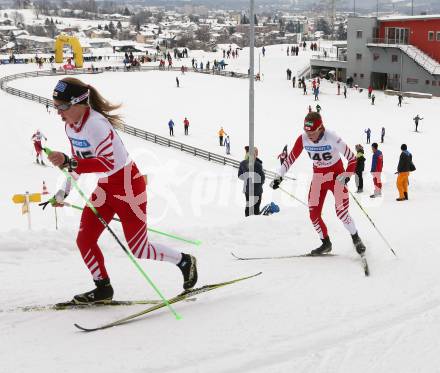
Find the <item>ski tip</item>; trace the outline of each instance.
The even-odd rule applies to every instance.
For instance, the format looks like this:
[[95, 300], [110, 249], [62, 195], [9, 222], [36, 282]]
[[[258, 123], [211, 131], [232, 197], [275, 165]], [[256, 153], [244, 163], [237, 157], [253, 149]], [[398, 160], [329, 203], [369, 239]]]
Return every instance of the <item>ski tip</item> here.
[[231, 253], [231, 254], [235, 259], [240, 260], [245, 260], [245, 259], [238, 256], [232, 252]]
[[96, 330], [98, 329], [91, 329], [85, 328], [81, 326], [78, 324], [74, 323], [74, 326], [80, 330], [82, 331], [89, 332]]

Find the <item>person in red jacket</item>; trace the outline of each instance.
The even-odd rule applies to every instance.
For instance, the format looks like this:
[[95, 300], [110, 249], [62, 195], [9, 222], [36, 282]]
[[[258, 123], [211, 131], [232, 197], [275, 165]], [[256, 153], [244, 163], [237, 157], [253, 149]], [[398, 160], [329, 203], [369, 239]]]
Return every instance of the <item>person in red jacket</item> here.
[[[358, 234], [355, 224], [349, 213], [349, 198], [346, 186], [356, 169], [356, 156], [338, 135], [325, 129], [320, 113], [312, 112], [305, 117], [304, 126], [304, 133], [298, 137], [289, 155], [280, 168], [277, 177], [272, 181], [271, 186], [274, 190], [278, 188], [284, 175], [299, 156], [304, 149], [313, 162], [313, 176], [308, 197], [309, 212], [312, 223], [322, 242], [321, 246], [311, 251], [311, 255], [319, 255], [327, 253], [333, 249], [326, 226], [322, 218], [322, 212], [324, 201], [328, 191], [334, 193], [336, 214], [350, 234], [356, 250], [362, 256], [366, 249]], [[345, 169], [341, 158], [341, 154], [347, 159], [348, 163]]]
[[372, 158], [371, 173], [373, 177], [373, 181], [375, 189], [373, 194], [369, 196], [372, 198], [380, 197], [381, 195], [382, 186], [381, 179], [381, 175], [383, 167], [383, 156], [382, 152], [378, 148], [378, 144], [373, 142], [372, 147], [373, 154]]
[[[102, 219], [109, 223], [115, 215], [119, 216], [128, 247], [136, 258], [168, 262], [178, 266], [183, 275], [183, 286], [185, 290], [192, 288], [197, 281], [196, 258], [190, 255], [160, 243], [152, 243], [149, 238], [147, 228], [147, 196], [145, 179], [128, 153], [116, 129], [122, 122], [120, 116], [111, 112], [121, 106], [111, 104], [101, 96], [97, 89], [75, 78], [68, 77], [59, 81], [53, 92], [54, 107], [65, 125], [65, 131], [71, 146], [71, 156], [59, 151], [52, 151], [48, 156], [49, 161], [56, 167], [65, 168], [75, 179], [86, 173], [98, 174], [100, 178], [90, 200]], [[96, 286], [94, 290], [73, 296], [73, 301], [78, 304], [108, 303], [113, 297], [113, 289], [105, 266], [103, 254], [97, 242], [105, 227], [92, 210], [87, 205], [83, 210], [76, 242], [84, 262], [91, 274]], [[56, 195], [42, 205], [62, 206], [70, 190], [70, 185], [66, 185]], [[66, 183], [70, 184], [70, 178]]]
[[187, 135], [188, 135], [189, 124], [189, 120], [187, 118], [186, 116], [183, 123], [184, 123], [184, 134]]

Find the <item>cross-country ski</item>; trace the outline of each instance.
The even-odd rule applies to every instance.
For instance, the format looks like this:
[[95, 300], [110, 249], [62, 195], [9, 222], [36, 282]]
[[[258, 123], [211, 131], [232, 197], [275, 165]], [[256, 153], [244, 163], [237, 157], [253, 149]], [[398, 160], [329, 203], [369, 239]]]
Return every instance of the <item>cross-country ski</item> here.
[[[258, 276], [262, 274], [262, 271], [253, 275], [238, 278], [229, 281], [213, 284], [202, 286], [202, 287], [186, 291], [172, 298], [168, 299], [168, 303], [172, 304], [183, 301], [191, 299], [191, 297], [207, 292], [233, 284]], [[77, 324], [73, 324], [80, 330], [88, 332], [100, 330], [120, 325], [157, 310], [166, 307], [166, 303], [162, 302], [145, 310], [134, 313], [123, 318], [98, 327], [93, 328], [89, 328], [83, 327]]]

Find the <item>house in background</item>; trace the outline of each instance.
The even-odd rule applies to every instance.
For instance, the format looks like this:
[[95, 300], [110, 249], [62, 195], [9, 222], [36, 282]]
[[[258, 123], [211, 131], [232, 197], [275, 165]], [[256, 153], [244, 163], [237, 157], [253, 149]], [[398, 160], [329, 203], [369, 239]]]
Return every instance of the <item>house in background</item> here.
[[371, 85], [377, 89], [389, 89], [399, 91], [429, 93], [436, 96], [440, 96], [440, 15], [423, 15], [419, 16], [395, 16], [374, 18], [368, 17], [352, 17], [348, 18], [347, 43], [347, 54], [348, 58], [347, 71], [347, 76], [352, 77], [355, 84], [365, 88]]

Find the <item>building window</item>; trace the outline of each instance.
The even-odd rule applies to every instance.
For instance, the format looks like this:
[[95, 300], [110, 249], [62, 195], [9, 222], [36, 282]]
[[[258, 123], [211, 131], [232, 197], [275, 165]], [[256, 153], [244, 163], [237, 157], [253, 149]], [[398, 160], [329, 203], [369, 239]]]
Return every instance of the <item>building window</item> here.
[[393, 54], [391, 60], [393, 62], [398, 62], [398, 55]]
[[356, 55], [356, 60], [361, 60], [362, 58], [362, 54], [358, 53]]
[[376, 61], [379, 59], [380, 55], [379, 53], [373, 53], [373, 60]]
[[362, 72], [360, 75], [360, 78], [364, 78], [364, 74]]
[[437, 84], [437, 82], [436, 81], [432, 81], [432, 86], [436, 86]]
[[439, 41], [440, 41], [440, 31], [437, 31], [436, 36], [436, 40]]
[[429, 79], [428, 81], [427, 79], [425, 82], [426, 85], [429, 85], [430, 83]]
[[434, 39], [434, 31], [429, 31], [428, 34], [428, 39], [429, 41], [433, 41]]
[[356, 37], [358, 38], [362, 38], [363, 31], [359, 30], [357, 31], [356, 32]]
[[407, 84], [418, 84], [418, 79], [414, 78], [412, 78], [408, 77], [407, 80]]
[[357, 77], [357, 73], [355, 73], [352, 75], [356, 78]]

